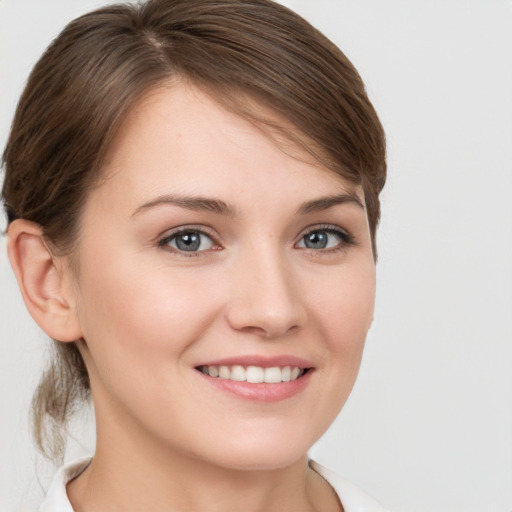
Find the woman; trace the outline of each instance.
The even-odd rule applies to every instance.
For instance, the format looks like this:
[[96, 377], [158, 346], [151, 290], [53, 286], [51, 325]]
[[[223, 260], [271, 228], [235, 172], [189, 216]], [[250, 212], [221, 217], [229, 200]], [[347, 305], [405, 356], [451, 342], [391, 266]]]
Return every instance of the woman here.
[[299, 16], [267, 0], [202, 1], [151, 0], [137, 7], [124, 5], [106, 7], [75, 20], [58, 37], [35, 66], [19, 105], [4, 156], [5, 177], [3, 196], [8, 219], [8, 253], [28, 310], [44, 331], [55, 340], [55, 358], [42, 380], [34, 401], [35, 433], [41, 449], [52, 458], [62, 453], [62, 438], [45, 439], [45, 429], [63, 426], [71, 411], [91, 394], [95, 410], [97, 445], [94, 457], [61, 468], [40, 510], [323, 510], [383, 510], [367, 496], [306, 458], [308, 450], [335, 418], [348, 397], [358, 371], [366, 334], [372, 320], [375, 288], [375, 235], [379, 217], [379, 194], [385, 182], [385, 136], [356, 71], [343, 54]]

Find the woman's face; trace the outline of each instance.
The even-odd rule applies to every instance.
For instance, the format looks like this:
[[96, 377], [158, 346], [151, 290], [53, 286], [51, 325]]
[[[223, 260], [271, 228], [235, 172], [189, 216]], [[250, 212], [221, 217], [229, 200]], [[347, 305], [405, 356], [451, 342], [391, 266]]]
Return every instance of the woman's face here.
[[151, 443], [162, 450], [228, 468], [280, 468], [301, 458], [328, 427], [347, 399], [357, 375], [366, 334], [372, 320], [375, 285], [374, 263], [362, 189], [297, 155], [244, 120], [230, 113], [195, 88], [180, 85], [160, 90], [147, 97], [129, 116], [111, 153], [105, 171], [107, 179], [90, 193], [83, 216], [76, 281], [76, 315], [85, 343], [82, 348], [89, 369], [98, 422], [98, 434], [120, 444], [129, 440], [131, 448]]

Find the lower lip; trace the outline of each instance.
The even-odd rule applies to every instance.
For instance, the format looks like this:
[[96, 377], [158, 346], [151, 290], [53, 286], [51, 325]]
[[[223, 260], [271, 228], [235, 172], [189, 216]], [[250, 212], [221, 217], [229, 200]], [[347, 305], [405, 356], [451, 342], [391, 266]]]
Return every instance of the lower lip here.
[[198, 374], [215, 387], [220, 390], [237, 396], [243, 399], [261, 402], [276, 402], [290, 398], [301, 392], [308, 384], [313, 373], [313, 369], [309, 369], [304, 375], [293, 381], [277, 383], [249, 383], [245, 381], [235, 381], [227, 379], [222, 379], [208, 376], [198, 371]]

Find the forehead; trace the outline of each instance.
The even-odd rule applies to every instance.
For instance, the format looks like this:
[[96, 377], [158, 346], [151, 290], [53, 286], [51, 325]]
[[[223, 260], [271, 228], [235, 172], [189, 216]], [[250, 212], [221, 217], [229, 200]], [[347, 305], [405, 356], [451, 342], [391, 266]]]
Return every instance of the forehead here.
[[290, 124], [265, 107], [254, 102], [249, 106], [258, 119], [263, 119], [270, 122], [262, 125], [231, 112], [210, 96], [187, 83], [153, 89], [129, 113], [109, 153], [104, 170], [108, 180], [121, 181], [142, 193], [156, 193], [158, 188], [191, 191], [207, 187], [212, 194], [222, 194], [227, 183], [232, 195], [260, 185], [270, 190], [277, 184], [272, 182], [278, 178], [287, 180], [288, 194], [298, 193], [306, 184], [324, 195], [334, 189], [357, 193], [363, 202], [362, 189], [319, 164], [297, 141], [305, 140]]

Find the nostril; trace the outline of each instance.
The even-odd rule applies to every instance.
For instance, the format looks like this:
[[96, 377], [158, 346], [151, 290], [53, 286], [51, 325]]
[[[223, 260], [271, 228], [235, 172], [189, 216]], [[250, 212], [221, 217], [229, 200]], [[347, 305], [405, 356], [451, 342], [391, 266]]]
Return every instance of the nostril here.
[[247, 334], [250, 334], [264, 338], [269, 340], [281, 337], [290, 334], [298, 329], [297, 325], [288, 326], [268, 325], [265, 327], [247, 326], [237, 330]]

